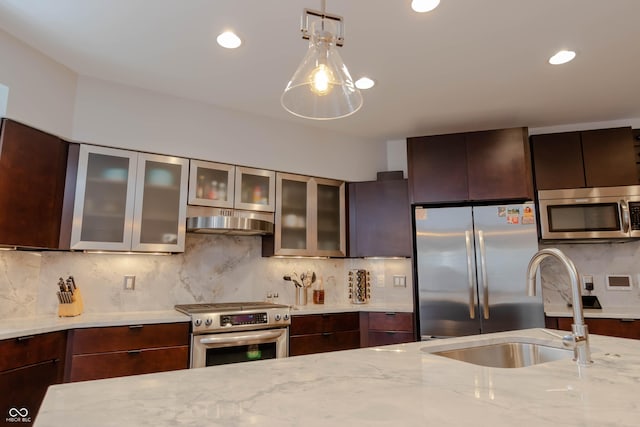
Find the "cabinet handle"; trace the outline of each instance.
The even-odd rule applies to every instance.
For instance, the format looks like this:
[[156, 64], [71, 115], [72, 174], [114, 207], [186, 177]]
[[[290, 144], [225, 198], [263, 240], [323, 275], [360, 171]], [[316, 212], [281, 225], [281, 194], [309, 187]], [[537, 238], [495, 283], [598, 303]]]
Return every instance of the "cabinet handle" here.
[[31, 340], [33, 337], [34, 339], [34, 335], [29, 335], [31, 336], [26, 336], [18, 337], [17, 340], [19, 342]]
[[621, 319], [618, 319], [622, 322], [627, 322], [631, 323], [636, 321], [638, 319], [630, 319], [625, 318]]
[[329, 337], [327, 336], [331, 336], [335, 333], [331, 332], [324, 332], [323, 331], [322, 336]]
[[139, 325], [131, 325], [130, 324], [129, 329], [141, 329], [145, 326], [141, 324]]
[[390, 316], [394, 316], [397, 314], [394, 312], [386, 312], [385, 315]]
[[397, 333], [394, 331], [386, 331], [386, 334], [389, 335], [394, 335]]
[[127, 354], [132, 355], [137, 355], [141, 353], [141, 350], [139, 349], [135, 350], [131, 350], [127, 351]]

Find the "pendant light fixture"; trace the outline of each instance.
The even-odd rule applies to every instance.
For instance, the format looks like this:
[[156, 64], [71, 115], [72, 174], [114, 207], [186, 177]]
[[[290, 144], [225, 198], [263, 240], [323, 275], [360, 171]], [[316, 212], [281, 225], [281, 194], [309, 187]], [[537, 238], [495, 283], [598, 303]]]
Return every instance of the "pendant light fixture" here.
[[343, 45], [343, 20], [341, 16], [325, 14], [325, 0], [322, 0], [322, 11], [304, 10], [301, 30], [305, 39], [309, 39], [309, 46], [308, 51], [287, 85], [281, 97], [281, 104], [289, 112], [299, 117], [318, 120], [327, 120], [345, 117], [354, 113], [360, 109], [363, 101], [361, 93], [354, 83], [336, 48]]

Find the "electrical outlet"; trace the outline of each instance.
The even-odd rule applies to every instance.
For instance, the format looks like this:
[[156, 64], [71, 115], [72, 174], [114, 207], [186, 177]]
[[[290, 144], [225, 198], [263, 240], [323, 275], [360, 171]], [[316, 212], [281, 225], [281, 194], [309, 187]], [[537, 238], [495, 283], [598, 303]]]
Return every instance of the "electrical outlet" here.
[[124, 278], [124, 289], [127, 290], [134, 290], [135, 288], [135, 275], [125, 275]]
[[406, 288], [406, 276], [402, 275], [394, 275], [393, 278], [393, 286], [396, 287]]
[[583, 275], [582, 277], [583, 289], [587, 291], [592, 291], [594, 290], [594, 286], [593, 277], [592, 275]]

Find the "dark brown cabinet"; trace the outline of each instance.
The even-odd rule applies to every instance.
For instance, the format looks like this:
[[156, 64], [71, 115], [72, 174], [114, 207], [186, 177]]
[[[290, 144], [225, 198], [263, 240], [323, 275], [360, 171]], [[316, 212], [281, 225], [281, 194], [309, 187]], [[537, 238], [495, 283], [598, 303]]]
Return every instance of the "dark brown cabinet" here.
[[631, 127], [537, 135], [531, 136], [535, 182], [537, 190], [545, 190], [569, 188], [617, 186], [638, 184], [638, 174], [635, 158], [634, 143]]
[[12, 407], [26, 415], [20, 417], [20, 422], [16, 421], [16, 425], [32, 425], [48, 387], [53, 384], [61, 383], [63, 379], [66, 342], [66, 331], [49, 333], [4, 340], [0, 342], [0, 406], [0, 411], [3, 417], [8, 417]]
[[534, 197], [530, 161], [530, 152], [526, 127], [456, 134], [407, 138], [407, 144], [409, 187], [411, 203], [437, 203], [506, 200], [530, 200]]
[[412, 257], [412, 238], [411, 234], [410, 209], [407, 180], [402, 178], [402, 172], [399, 172], [399, 179], [386, 179], [373, 181], [350, 183], [348, 189], [349, 211], [349, 247], [348, 256], [353, 257]]
[[6, 118], [1, 120], [0, 143], [0, 245], [39, 248], [58, 248], [63, 206], [68, 150], [69, 144], [55, 136]]
[[[640, 339], [640, 320], [636, 319], [622, 319], [600, 318], [585, 318], [585, 323], [588, 327], [589, 333], [623, 338]], [[557, 329], [570, 331], [573, 322], [573, 318], [567, 317], [547, 317], [545, 322], [547, 328]]]
[[361, 315], [361, 346], [366, 347], [404, 343], [415, 341], [414, 322], [412, 313], [389, 312], [363, 312]]
[[65, 374], [66, 380], [71, 382], [107, 378], [189, 368], [189, 323], [167, 324], [139, 325], [77, 329], [70, 333], [69, 368]]
[[360, 348], [360, 337], [359, 314], [354, 313], [316, 314], [308, 315], [292, 316], [290, 330], [290, 339], [289, 352], [291, 356]]

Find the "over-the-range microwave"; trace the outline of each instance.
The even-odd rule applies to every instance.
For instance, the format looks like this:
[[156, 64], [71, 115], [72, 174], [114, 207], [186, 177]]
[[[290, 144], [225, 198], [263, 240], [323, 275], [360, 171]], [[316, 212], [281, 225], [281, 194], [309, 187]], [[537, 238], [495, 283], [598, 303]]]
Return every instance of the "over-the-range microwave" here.
[[632, 239], [640, 239], [640, 185], [628, 186], [550, 190], [538, 191], [541, 237], [541, 241], [575, 240], [593, 242], [595, 238], [604, 241], [620, 241]]

